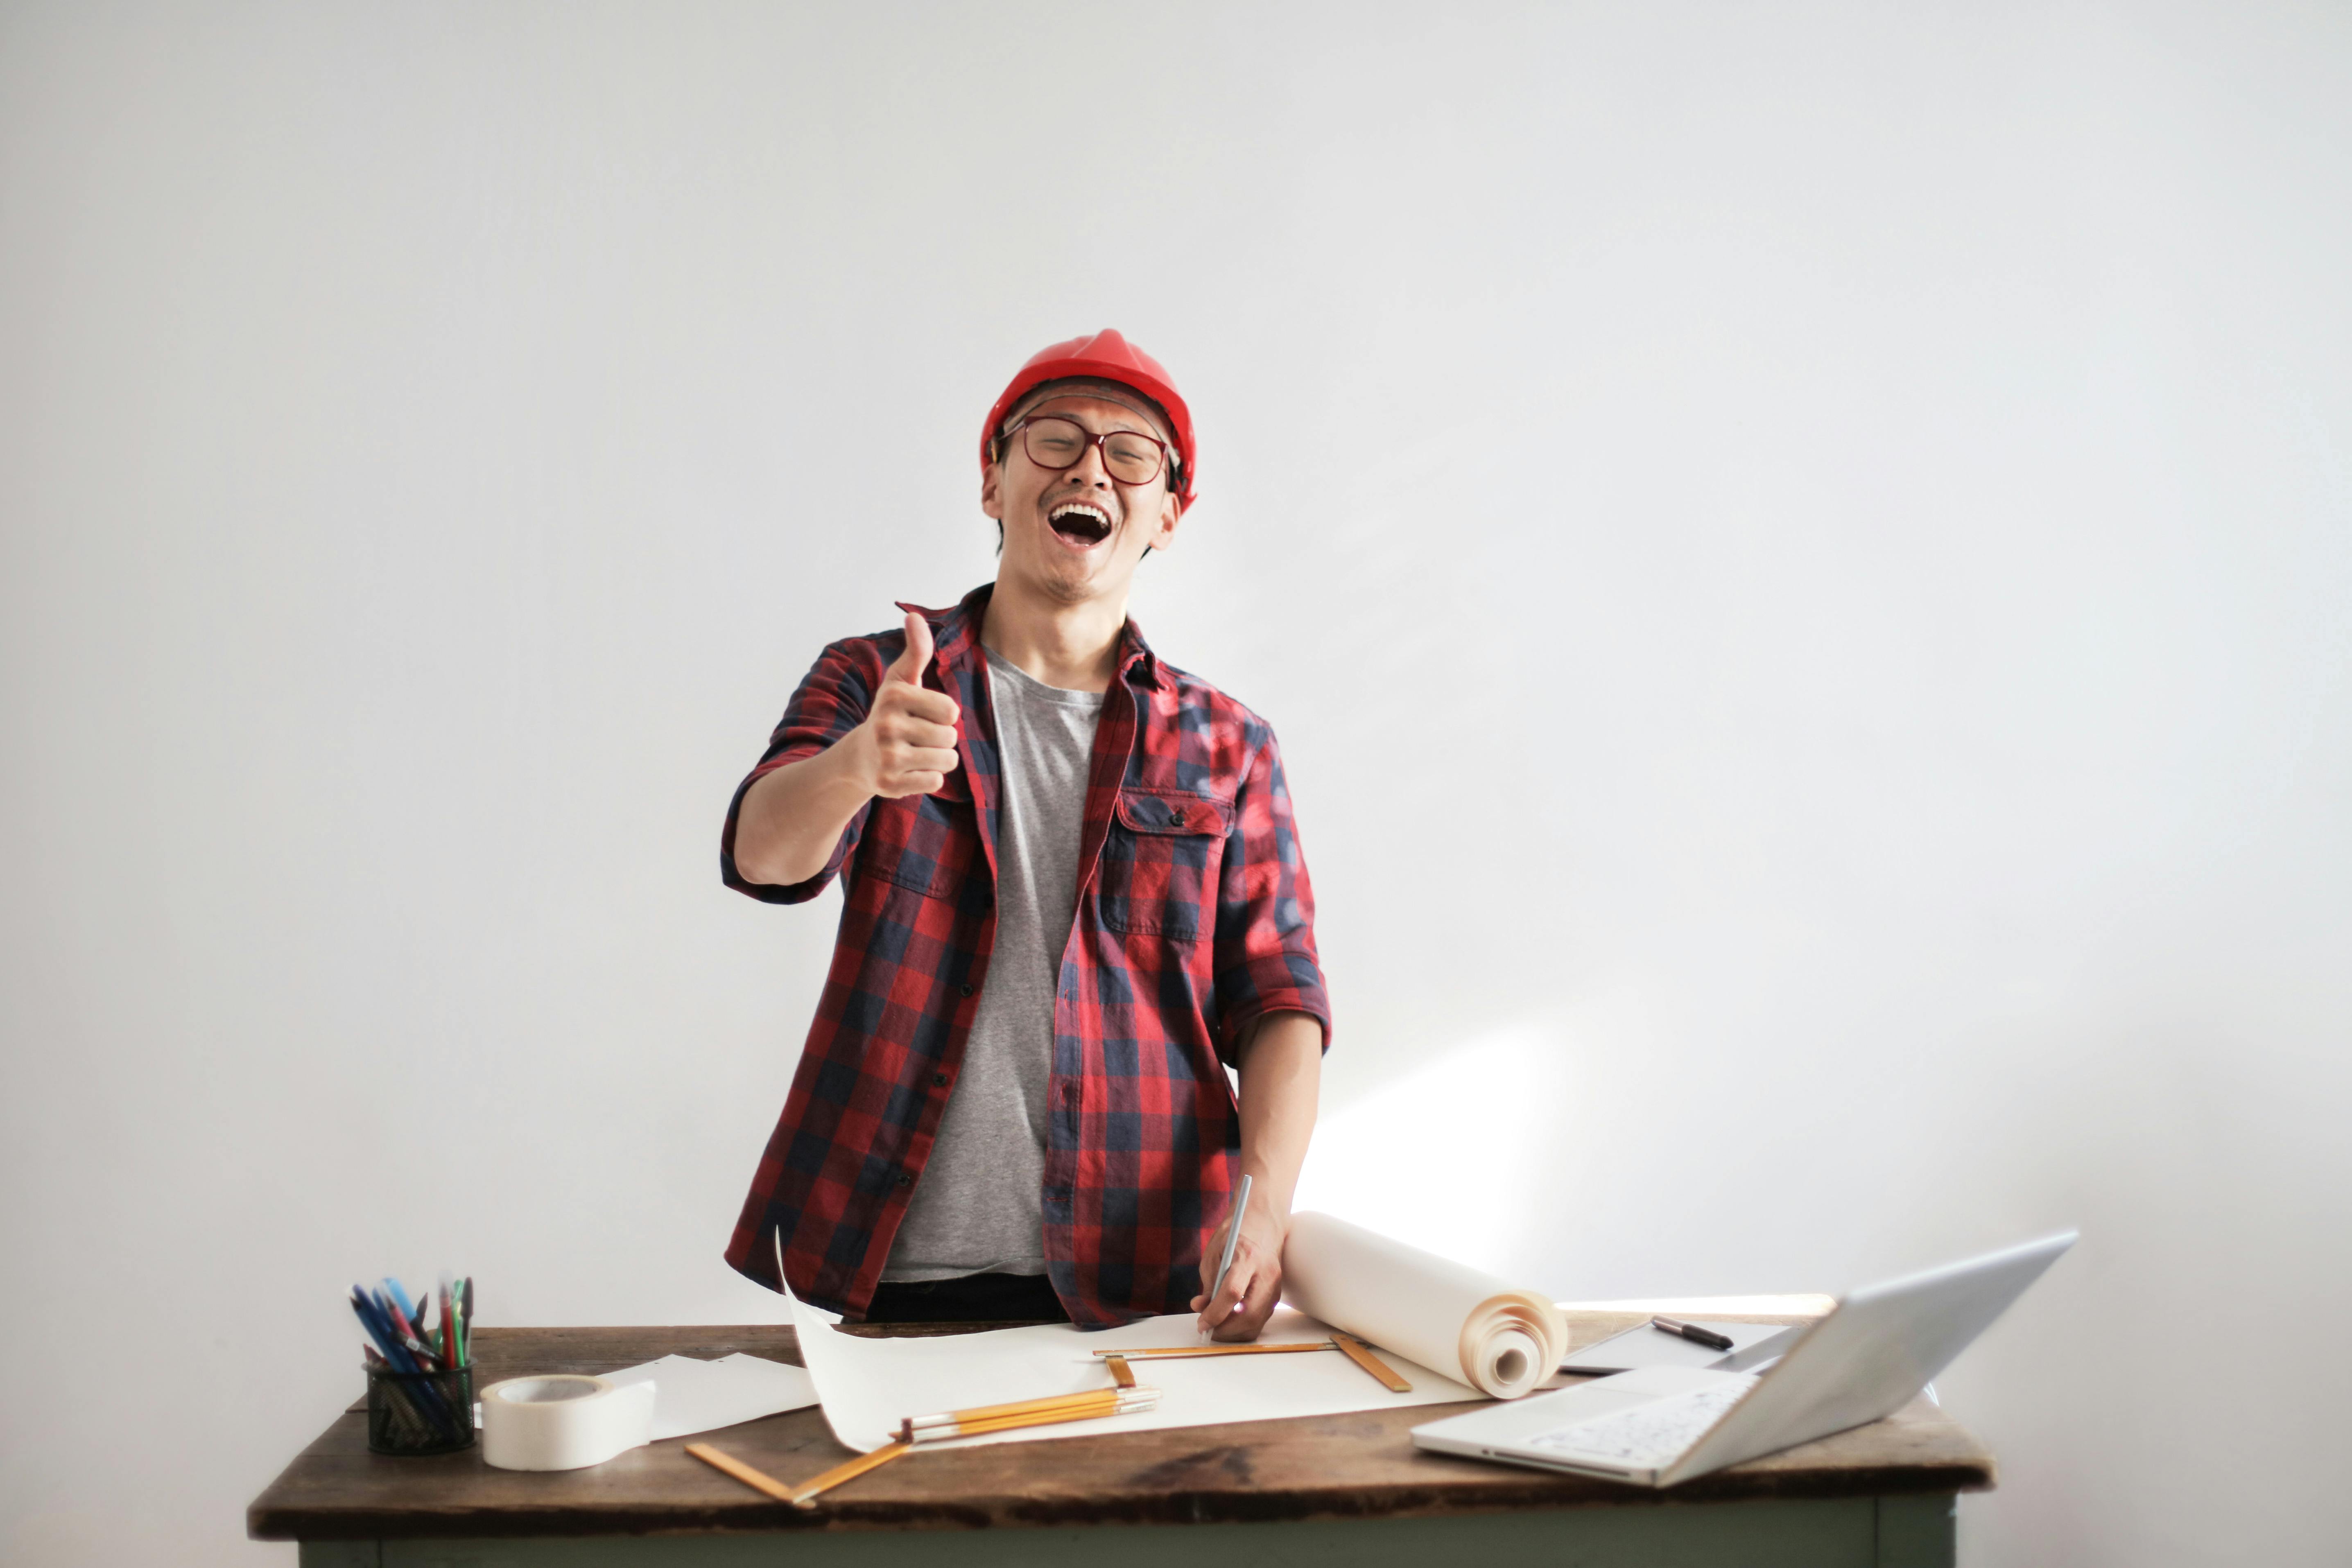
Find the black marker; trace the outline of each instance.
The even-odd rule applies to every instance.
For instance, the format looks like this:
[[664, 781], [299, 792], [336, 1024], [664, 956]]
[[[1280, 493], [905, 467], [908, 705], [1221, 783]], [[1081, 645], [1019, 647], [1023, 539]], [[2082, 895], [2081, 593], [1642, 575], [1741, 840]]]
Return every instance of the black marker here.
[[1654, 1328], [1711, 1349], [1725, 1351], [1733, 1350], [1735, 1342], [1728, 1336], [1683, 1321], [1663, 1316], [1654, 1316], [1650, 1323]]

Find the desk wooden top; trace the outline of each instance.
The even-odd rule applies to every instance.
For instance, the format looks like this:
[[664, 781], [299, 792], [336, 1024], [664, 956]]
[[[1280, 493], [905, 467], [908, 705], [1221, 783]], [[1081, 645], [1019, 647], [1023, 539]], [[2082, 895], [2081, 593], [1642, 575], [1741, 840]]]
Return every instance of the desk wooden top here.
[[[844, 1486], [811, 1512], [772, 1500], [684, 1454], [685, 1441], [705, 1440], [790, 1484], [847, 1458], [815, 1407], [636, 1449], [590, 1469], [546, 1474], [489, 1469], [478, 1448], [437, 1458], [390, 1458], [367, 1452], [363, 1406], [344, 1412], [248, 1507], [248, 1532], [257, 1539], [386, 1539], [1212, 1522], [1382, 1517], [1782, 1498], [1832, 1498], [1981, 1490], [1995, 1484], [1993, 1457], [1963, 1427], [1922, 1398], [1888, 1419], [1701, 1478], [1667, 1491], [1423, 1452], [1411, 1445], [1410, 1427], [1473, 1407], [1443, 1406], [965, 1448], [917, 1454]], [[740, 1351], [799, 1365], [794, 1329], [758, 1327], [480, 1328], [477, 1339], [477, 1387], [525, 1373], [603, 1373], [674, 1353], [709, 1358]], [[1586, 1345], [1644, 1320], [1633, 1311], [1570, 1310], [1571, 1344]], [[1827, 1306], [1799, 1298], [1790, 1312], [1707, 1311], [1696, 1301], [1677, 1304], [1706, 1318], [1795, 1322]]]

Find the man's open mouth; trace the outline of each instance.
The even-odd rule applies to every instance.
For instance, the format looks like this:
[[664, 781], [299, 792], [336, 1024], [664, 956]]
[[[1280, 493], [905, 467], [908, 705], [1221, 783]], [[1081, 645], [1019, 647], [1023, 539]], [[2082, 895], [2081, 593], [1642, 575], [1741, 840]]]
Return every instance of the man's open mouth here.
[[1109, 537], [1112, 526], [1109, 517], [1100, 508], [1084, 503], [1066, 503], [1055, 508], [1049, 516], [1049, 524], [1057, 534], [1076, 543], [1090, 546]]

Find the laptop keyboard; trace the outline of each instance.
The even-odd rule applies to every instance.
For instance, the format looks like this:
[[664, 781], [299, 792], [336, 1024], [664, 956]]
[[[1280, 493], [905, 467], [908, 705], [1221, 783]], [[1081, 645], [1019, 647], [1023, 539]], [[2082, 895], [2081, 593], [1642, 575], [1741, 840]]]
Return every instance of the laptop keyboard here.
[[1601, 1457], [1632, 1466], [1649, 1467], [1669, 1462], [1713, 1426], [1753, 1385], [1745, 1381], [1673, 1396], [1538, 1434], [1526, 1439], [1532, 1446], [1568, 1454]]

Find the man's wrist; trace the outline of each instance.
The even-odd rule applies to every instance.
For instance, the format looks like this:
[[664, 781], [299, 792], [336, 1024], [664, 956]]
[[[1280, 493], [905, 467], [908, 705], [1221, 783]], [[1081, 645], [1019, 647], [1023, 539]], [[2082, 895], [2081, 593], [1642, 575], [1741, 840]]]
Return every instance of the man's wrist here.
[[847, 804], [846, 817], [878, 793], [878, 748], [873, 734], [871, 717], [848, 731], [836, 742], [811, 761], [825, 765], [818, 779], [827, 806]]
[[1241, 1176], [1247, 1176], [1252, 1183], [1248, 1207], [1249, 1218], [1272, 1221], [1277, 1230], [1286, 1232], [1299, 1171], [1245, 1150], [1232, 1167], [1232, 1185], [1237, 1191]]

